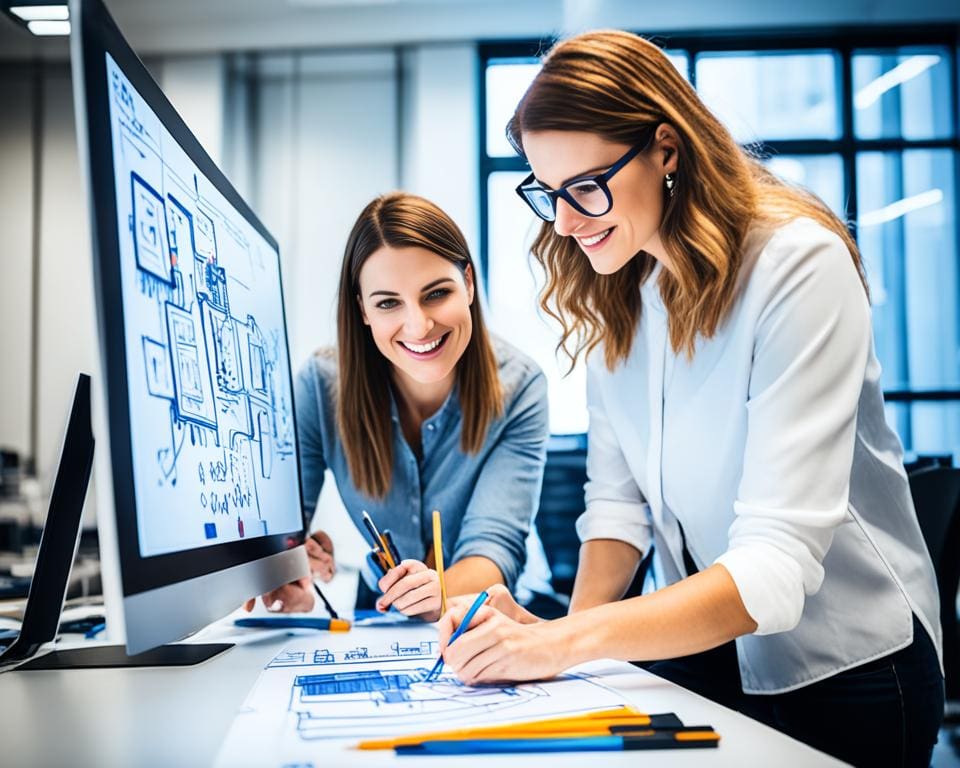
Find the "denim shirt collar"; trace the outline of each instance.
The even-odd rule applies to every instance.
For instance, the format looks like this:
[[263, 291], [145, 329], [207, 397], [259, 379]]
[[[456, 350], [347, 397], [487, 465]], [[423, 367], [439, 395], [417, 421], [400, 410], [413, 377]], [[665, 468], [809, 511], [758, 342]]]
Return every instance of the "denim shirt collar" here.
[[[454, 386], [439, 409], [422, 423], [421, 430], [434, 430], [439, 433], [444, 431], [448, 425], [460, 415], [459, 382], [455, 382]], [[393, 386], [391, 383], [388, 388], [390, 397], [391, 420], [399, 427], [399, 411]]]

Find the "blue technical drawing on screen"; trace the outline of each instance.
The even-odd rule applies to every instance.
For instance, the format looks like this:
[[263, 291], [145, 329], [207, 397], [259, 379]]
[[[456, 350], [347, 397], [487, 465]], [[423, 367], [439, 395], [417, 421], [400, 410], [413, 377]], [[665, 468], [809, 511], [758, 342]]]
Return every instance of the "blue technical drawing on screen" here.
[[197, 168], [128, 81], [113, 59], [107, 55], [129, 396], [140, 552], [145, 557], [255, 536], [297, 531], [301, 525], [289, 368], [277, 252]]

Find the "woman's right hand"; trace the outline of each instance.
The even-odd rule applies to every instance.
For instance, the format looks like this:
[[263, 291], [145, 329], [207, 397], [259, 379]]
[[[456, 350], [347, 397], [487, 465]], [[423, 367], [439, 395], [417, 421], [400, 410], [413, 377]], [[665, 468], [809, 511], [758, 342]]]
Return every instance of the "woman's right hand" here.
[[318, 530], [308, 537], [305, 542], [311, 573], [325, 582], [329, 582], [333, 577], [336, 571], [334, 556], [334, 545], [329, 536], [323, 531]]

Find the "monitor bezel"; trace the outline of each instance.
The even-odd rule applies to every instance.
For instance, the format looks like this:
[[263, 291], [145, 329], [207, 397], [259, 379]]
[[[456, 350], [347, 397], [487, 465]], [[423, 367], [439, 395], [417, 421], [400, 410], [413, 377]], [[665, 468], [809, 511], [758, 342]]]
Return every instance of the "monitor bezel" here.
[[[131, 438], [122, 286], [106, 54], [110, 56], [197, 169], [277, 252], [281, 307], [284, 319], [284, 341], [288, 363], [290, 355], [279, 248], [274, 238], [202, 147], [127, 42], [100, 0], [82, 0], [72, 22], [77, 25], [81, 43], [84, 103], [77, 106], [86, 112], [86, 148], [89, 153], [90, 214], [95, 284], [108, 415], [117, 540], [123, 595], [130, 596], [200, 577], [280, 553], [303, 542], [304, 529], [200, 547], [172, 553], [144, 557], [140, 554]], [[293, 418], [299, 520], [303, 520], [302, 485], [297, 428]], [[292, 369], [288, 364], [288, 382], [294, 413]]]

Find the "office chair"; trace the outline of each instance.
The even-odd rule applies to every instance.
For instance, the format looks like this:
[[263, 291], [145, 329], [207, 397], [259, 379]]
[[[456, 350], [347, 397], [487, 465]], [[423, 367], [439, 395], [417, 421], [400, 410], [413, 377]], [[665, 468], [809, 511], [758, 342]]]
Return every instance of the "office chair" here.
[[[587, 479], [586, 468], [586, 435], [552, 437], [548, 449], [539, 507], [535, 519], [535, 523], [551, 573], [551, 586], [558, 593], [571, 596], [579, 559], [580, 542], [575, 527], [576, 520], [585, 509], [584, 486]], [[652, 546], [639, 565], [633, 581], [624, 594], [624, 599], [641, 594], [648, 572], [652, 565], [653, 551]], [[538, 604], [542, 611], [551, 611], [551, 606]], [[560, 612], [555, 615], [566, 615], [566, 606]], [[541, 613], [528, 606], [535, 613], [547, 617], [545, 613]]]
[[948, 702], [960, 700], [960, 629], [958, 625], [957, 606], [958, 585], [960, 585], [960, 468], [930, 467], [912, 472], [908, 477], [920, 527], [935, 568], [940, 599], [945, 674], [946, 696]]

